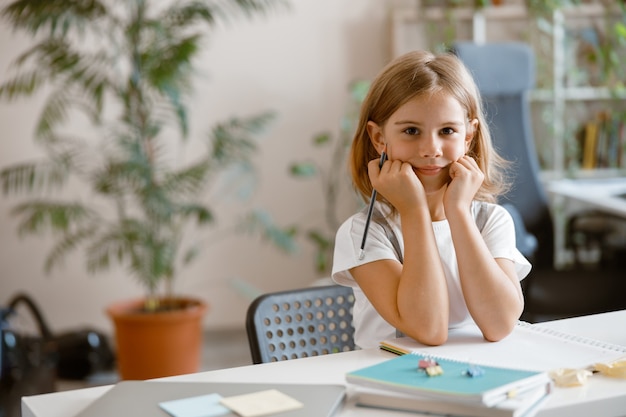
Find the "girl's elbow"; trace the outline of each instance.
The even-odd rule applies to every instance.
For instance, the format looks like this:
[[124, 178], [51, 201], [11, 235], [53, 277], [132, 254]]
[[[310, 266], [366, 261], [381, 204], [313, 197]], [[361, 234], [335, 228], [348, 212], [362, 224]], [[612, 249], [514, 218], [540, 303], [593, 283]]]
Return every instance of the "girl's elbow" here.
[[436, 346], [443, 345], [447, 341], [448, 337], [448, 332], [447, 327], [444, 329], [433, 329], [429, 331], [425, 331], [422, 329], [415, 334], [406, 334], [417, 341], [422, 344], [430, 346]]
[[447, 340], [447, 334], [443, 335], [440, 335], [428, 338], [420, 343], [431, 346], [436, 346], [443, 345]]
[[511, 322], [513, 323], [508, 323], [504, 325], [499, 326], [496, 328], [483, 330], [483, 336], [487, 341], [492, 342], [496, 342], [501, 340], [508, 336], [513, 330], [515, 326], [515, 322]]
[[481, 326], [481, 330], [485, 339], [491, 342], [496, 342], [508, 336], [514, 329], [522, 313], [524, 306], [523, 300], [521, 300], [518, 306], [507, 314], [500, 315], [500, 320], [492, 321], [489, 325]]
[[503, 333], [505, 332], [499, 333], [494, 333], [496, 332], [492, 333], [484, 333], [483, 335], [485, 339], [489, 342], [497, 342], [501, 340], [506, 337], [509, 333]]

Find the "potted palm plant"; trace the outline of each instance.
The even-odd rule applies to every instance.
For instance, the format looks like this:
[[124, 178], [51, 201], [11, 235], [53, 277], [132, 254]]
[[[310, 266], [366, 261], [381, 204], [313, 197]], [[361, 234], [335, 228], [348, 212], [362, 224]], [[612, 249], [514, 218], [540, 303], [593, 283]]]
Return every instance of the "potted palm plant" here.
[[[275, 0], [174, 1], [132, 0], [13, 0], [3, 5], [0, 14], [15, 30], [32, 34], [34, 44], [17, 58], [11, 78], [0, 84], [0, 98], [12, 100], [46, 88], [47, 98], [35, 129], [36, 139], [46, 153], [44, 159], [7, 166], [0, 173], [5, 194], [27, 193], [27, 197], [15, 205], [13, 212], [20, 219], [19, 233], [52, 233], [58, 238], [45, 263], [46, 271], [56, 267], [71, 250], [84, 249], [88, 272], [97, 272], [118, 263], [145, 287], [146, 296], [140, 300], [124, 301], [106, 309], [115, 324], [119, 374], [124, 379], [142, 379], [197, 371], [200, 362], [201, 320], [208, 306], [202, 300], [177, 296], [173, 285], [181, 267], [194, 259], [200, 248], [188, 239], [188, 233], [215, 222], [207, 192], [219, 174], [235, 166], [253, 175], [254, 136], [271, 118], [270, 112], [245, 118], [233, 118], [210, 128], [203, 151], [195, 153], [195, 159], [179, 163], [170, 157], [174, 148], [188, 144], [189, 131], [187, 105], [193, 83], [194, 63], [211, 28], [222, 18], [267, 12], [279, 5]], [[244, 219], [247, 225], [287, 250], [290, 244], [289, 235], [272, 224], [262, 212], [253, 212]], [[82, 200], [67, 199], [59, 189], [76, 180], [84, 182]], [[78, 117], [89, 122], [89, 128], [73, 131], [68, 121]], [[151, 332], [161, 327], [152, 321], [156, 318], [165, 324], [166, 334], [152, 337]], [[176, 347], [192, 348], [190, 353], [175, 353]], [[136, 356], [127, 356], [125, 349], [129, 347]], [[173, 333], [180, 328], [191, 333]], [[192, 318], [184, 324], [187, 313]]]

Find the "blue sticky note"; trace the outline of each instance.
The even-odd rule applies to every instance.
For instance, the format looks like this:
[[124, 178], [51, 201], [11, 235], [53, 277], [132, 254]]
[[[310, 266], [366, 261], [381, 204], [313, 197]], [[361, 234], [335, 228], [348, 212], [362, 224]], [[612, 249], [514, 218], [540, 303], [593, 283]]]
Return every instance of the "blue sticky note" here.
[[230, 413], [230, 410], [219, 403], [222, 398], [222, 396], [216, 393], [211, 394], [168, 401], [159, 403], [159, 406], [173, 417], [212, 417], [225, 415]]

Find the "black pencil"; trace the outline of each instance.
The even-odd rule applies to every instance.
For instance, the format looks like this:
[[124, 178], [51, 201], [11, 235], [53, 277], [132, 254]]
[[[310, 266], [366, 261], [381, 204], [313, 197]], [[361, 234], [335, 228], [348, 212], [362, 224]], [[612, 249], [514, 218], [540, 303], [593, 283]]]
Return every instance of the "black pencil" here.
[[[364, 231], [359, 254], [359, 259], [361, 260], [364, 258], [365, 254], [364, 250], [370, 224], [373, 212], [373, 210], [377, 195], [377, 191], [373, 188], [368, 209]], [[381, 154], [379, 165], [381, 169], [386, 159], [386, 154], [384, 150]]]

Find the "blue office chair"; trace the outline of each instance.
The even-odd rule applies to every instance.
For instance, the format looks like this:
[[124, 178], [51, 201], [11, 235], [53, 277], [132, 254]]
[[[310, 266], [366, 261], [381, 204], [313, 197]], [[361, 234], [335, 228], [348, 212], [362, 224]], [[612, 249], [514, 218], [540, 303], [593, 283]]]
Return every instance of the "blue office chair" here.
[[526, 300], [526, 308], [523, 318], [532, 321], [581, 315], [626, 308], [626, 298], [622, 295], [626, 289], [626, 282], [620, 269], [585, 270], [581, 268], [564, 271], [554, 270], [554, 231], [546, 193], [539, 178], [540, 169], [532, 129], [528, 92], [535, 86], [535, 66], [533, 49], [525, 43], [511, 42], [478, 44], [470, 42], [459, 42], [454, 45], [453, 51], [464, 63], [473, 75], [481, 93], [494, 144], [499, 153], [512, 164], [512, 189], [499, 201], [512, 213], [517, 229], [517, 246], [532, 262], [533, 270], [523, 282]]
[[[527, 94], [534, 85], [534, 56], [531, 48], [523, 43], [498, 43], [481, 45], [468, 42], [456, 44], [454, 48], [456, 53], [472, 73], [481, 93], [485, 110], [495, 147], [504, 158], [512, 163], [512, 167], [515, 174], [513, 187], [500, 201], [518, 221], [516, 225], [518, 233], [517, 237], [519, 250], [536, 265], [551, 265], [553, 261], [553, 223], [550, 215], [547, 196], [538, 177], [539, 165], [534, 144]], [[520, 217], [524, 225], [518, 225]]]
[[246, 327], [253, 364], [265, 363], [355, 350], [354, 329], [352, 323], [352, 309], [354, 302], [354, 296], [351, 288], [337, 285], [326, 285], [264, 294], [256, 298], [247, 309]]

